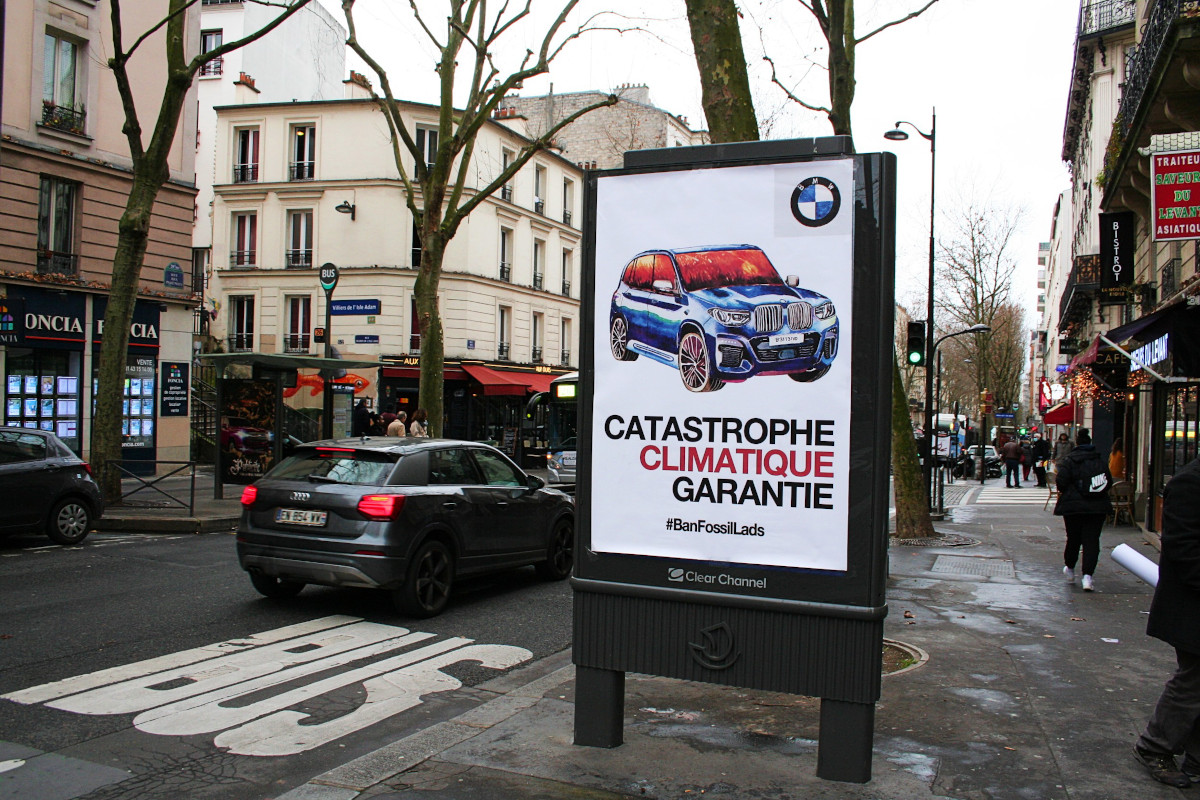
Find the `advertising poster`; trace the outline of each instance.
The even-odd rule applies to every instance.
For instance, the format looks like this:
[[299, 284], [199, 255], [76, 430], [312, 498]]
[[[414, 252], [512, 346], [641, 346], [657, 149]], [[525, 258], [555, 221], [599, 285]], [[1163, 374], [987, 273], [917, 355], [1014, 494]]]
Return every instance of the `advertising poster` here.
[[275, 382], [243, 379], [223, 379], [219, 461], [222, 478], [224, 483], [249, 484], [263, 476], [273, 465], [273, 430], [275, 426]]
[[829, 571], [847, 570], [853, 259], [854, 161], [849, 159], [607, 176], [597, 188], [595, 268], [595, 389], [592, 422], [592, 548], [598, 552]]

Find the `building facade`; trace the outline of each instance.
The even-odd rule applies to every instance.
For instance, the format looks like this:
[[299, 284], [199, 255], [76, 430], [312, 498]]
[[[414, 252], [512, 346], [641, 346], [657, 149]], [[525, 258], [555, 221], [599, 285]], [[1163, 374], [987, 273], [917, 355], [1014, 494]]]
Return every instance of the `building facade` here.
[[[422, 250], [392, 153], [387, 123], [359, 75], [346, 83], [347, 99], [332, 101], [239, 104], [219, 107], [213, 211], [213, 291], [219, 305], [211, 326], [222, 350], [322, 355], [314, 330], [324, 326], [338, 355], [348, 358], [381, 359], [385, 367], [347, 376], [343, 381], [377, 410], [415, 410], [418, 394], [420, 340], [413, 289]], [[550, 152], [536, 154], [509, 184], [474, 211], [447, 248], [438, 294], [444, 330], [446, 436], [504, 442], [521, 429], [527, 398], [578, 363], [582, 192], [582, 172], [573, 164]], [[504, 125], [488, 122], [477, 137], [469, 192], [488, 184], [528, 141]], [[436, 149], [437, 107], [404, 102], [403, 115], [428, 153]], [[323, 389], [315, 376], [303, 376], [287, 402], [298, 408], [319, 408]], [[326, 262], [337, 265], [341, 274], [327, 314], [317, 268]]]
[[[5, 379], [5, 423], [54, 431], [76, 452], [88, 455], [99, 347], [121, 217], [131, 185], [132, 172], [121, 101], [111, 72], [102, 66], [113, 47], [109, 3], [86, 0], [9, 0], [5, 12], [2, 127], [0, 150], [0, 363]], [[195, 184], [196, 103], [194, 93], [187, 99], [169, 162], [170, 178], [157, 197], [133, 319], [127, 367], [123, 452], [127, 461], [183, 460], [189, 458], [188, 408], [163, 410], [164, 377], [178, 378], [174, 367], [191, 363], [195, 294], [190, 267]], [[152, 126], [167, 73], [162, 32], [143, 43], [129, 65], [142, 126]], [[166, 12], [166, 1], [124, 4], [121, 16], [126, 39], [156, 25]], [[184, 12], [188, 53], [198, 52], [200, 40], [199, 9]]]

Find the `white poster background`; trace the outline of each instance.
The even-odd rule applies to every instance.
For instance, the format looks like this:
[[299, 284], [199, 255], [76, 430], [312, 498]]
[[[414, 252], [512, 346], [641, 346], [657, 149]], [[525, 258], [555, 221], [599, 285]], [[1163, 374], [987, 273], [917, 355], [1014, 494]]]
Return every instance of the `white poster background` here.
[[[781, 165], [749, 166], [604, 177], [598, 183], [595, 276], [595, 391], [592, 433], [592, 546], [595, 551], [733, 563], [844, 571], [847, 564], [848, 481], [852, 350], [853, 161], [848, 159]], [[760, 375], [707, 393], [688, 392], [676, 369], [643, 355], [631, 362], [617, 362], [609, 347], [609, 324], [612, 299], [625, 266], [642, 251], [725, 245], [750, 244], [762, 249], [781, 276], [797, 275], [800, 287], [823, 294], [834, 303], [839, 321], [839, 351], [828, 374], [810, 383], [797, 383], [785, 375]], [[831, 510], [785, 506], [681, 501], [674, 496], [672, 482], [686, 475], [697, 487], [701, 478], [764, 481], [814, 481], [813, 477], [742, 474], [740, 456], [738, 474], [647, 470], [641, 463], [642, 448], [651, 443], [677, 451], [680, 446], [796, 450], [803, 464], [805, 441], [754, 444], [703, 440], [696, 442], [667, 441], [644, 439], [611, 439], [604, 430], [611, 415], [650, 417], [700, 417], [789, 419], [804, 427], [808, 420], [832, 420], [834, 447], [811, 446], [812, 450], [833, 450], [832, 478], [815, 480], [832, 485]], [[801, 181], [816, 176], [828, 179], [840, 189], [841, 205], [834, 220], [816, 229], [802, 225], [790, 212], [791, 193]], [[667, 520], [762, 526], [763, 536], [668, 530]]]

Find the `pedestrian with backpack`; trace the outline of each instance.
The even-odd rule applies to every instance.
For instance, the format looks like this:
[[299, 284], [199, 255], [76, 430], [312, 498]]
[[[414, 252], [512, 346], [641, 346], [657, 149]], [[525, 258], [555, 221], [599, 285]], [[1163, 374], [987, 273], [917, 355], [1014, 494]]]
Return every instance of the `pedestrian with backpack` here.
[[1090, 433], [1085, 429], [1080, 429], [1075, 446], [1061, 461], [1055, 478], [1058, 494], [1054, 514], [1063, 517], [1066, 533], [1063, 573], [1069, 583], [1074, 583], [1076, 566], [1081, 548], [1083, 552], [1082, 573], [1082, 589], [1090, 593], [1094, 588], [1094, 572], [1098, 561], [1102, 526], [1112, 507], [1109, 492], [1112, 482], [1111, 474], [1092, 443]]

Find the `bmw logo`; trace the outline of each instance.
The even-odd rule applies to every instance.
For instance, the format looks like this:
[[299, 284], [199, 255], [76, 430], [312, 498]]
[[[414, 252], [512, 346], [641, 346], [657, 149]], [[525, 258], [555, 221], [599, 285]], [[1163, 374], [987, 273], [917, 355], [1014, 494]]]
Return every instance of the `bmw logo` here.
[[840, 209], [841, 201], [840, 191], [834, 182], [824, 177], [814, 176], [799, 183], [792, 192], [790, 204], [792, 215], [805, 227], [821, 227], [832, 221], [837, 215]]

